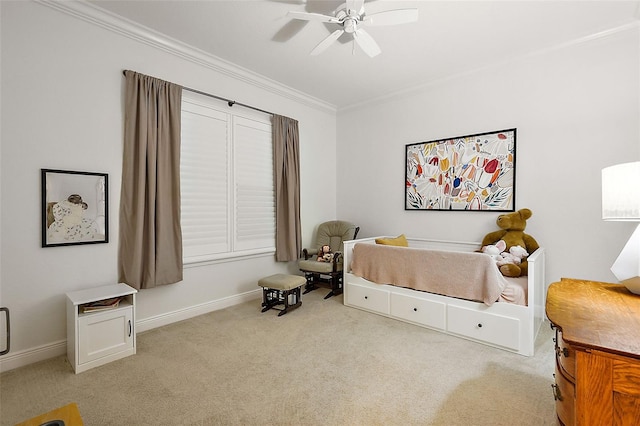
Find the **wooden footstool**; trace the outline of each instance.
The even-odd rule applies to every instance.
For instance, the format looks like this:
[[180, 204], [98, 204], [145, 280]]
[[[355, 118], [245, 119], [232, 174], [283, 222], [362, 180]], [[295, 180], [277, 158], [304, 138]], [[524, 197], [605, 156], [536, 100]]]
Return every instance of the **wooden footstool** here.
[[[263, 288], [263, 292], [262, 313], [272, 308], [280, 311], [279, 316], [286, 314], [289, 311], [301, 306], [301, 287], [306, 283], [306, 279], [302, 276], [282, 274], [276, 274], [260, 279], [257, 284]], [[278, 305], [285, 305], [282, 309], [274, 308]], [[290, 297], [292, 300], [290, 304]]]

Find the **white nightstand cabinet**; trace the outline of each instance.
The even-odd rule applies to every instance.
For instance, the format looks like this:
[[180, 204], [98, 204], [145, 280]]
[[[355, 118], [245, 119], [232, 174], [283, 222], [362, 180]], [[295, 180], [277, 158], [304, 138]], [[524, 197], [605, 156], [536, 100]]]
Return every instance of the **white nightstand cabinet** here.
[[[136, 353], [135, 312], [135, 297], [137, 290], [125, 284], [113, 284], [67, 293], [67, 356], [76, 374], [107, 363]], [[91, 303], [107, 300], [117, 297], [121, 299], [117, 307], [83, 313], [83, 307]]]

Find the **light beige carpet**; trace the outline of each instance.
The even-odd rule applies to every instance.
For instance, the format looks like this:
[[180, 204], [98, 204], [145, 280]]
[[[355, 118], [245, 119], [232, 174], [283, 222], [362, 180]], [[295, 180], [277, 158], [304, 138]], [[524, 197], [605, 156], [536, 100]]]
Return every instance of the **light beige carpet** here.
[[137, 355], [75, 375], [64, 356], [3, 373], [0, 377], [0, 425], [11, 425], [75, 401], [86, 425], [483, 425], [555, 425], [554, 402], [551, 389], [554, 360], [552, 332], [545, 323], [538, 338], [535, 357], [525, 357], [343, 306], [341, 296], [323, 300], [326, 290], [320, 289], [303, 296], [302, 307], [281, 317], [274, 310], [260, 314], [260, 300], [253, 301], [139, 334]]

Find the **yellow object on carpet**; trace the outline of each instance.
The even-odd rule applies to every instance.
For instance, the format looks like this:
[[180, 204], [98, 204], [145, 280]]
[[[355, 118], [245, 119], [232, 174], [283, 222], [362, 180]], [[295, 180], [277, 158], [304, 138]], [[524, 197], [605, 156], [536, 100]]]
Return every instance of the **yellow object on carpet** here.
[[15, 426], [39, 426], [55, 420], [59, 420], [63, 421], [65, 426], [82, 426], [84, 425], [76, 403], [71, 403], [69, 404], [38, 416], [24, 422], [18, 424]]

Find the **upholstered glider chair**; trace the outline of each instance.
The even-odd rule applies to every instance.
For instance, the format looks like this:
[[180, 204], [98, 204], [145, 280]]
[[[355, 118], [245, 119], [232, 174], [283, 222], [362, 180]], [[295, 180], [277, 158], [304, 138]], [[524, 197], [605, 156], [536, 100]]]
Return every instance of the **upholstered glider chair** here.
[[[343, 242], [355, 239], [359, 231], [359, 227], [349, 222], [337, 220], [323, 223], [319, 225], [316, 234], [315, 242], [312, 248], [305, 248], [302, 252], [302, 257], [299, 261], [298, 265], [300, 270], [305, 274], [306, 281], [304, 295], [320, 286], [331, 288], [331, 292], [326, 295], [325, 299], [342, 293], [343, 255]], [[330, 261], [318, 261], [318, 255], [322, 256], [322, 247], [326, 245], [330, 246], [333, 259]]]

